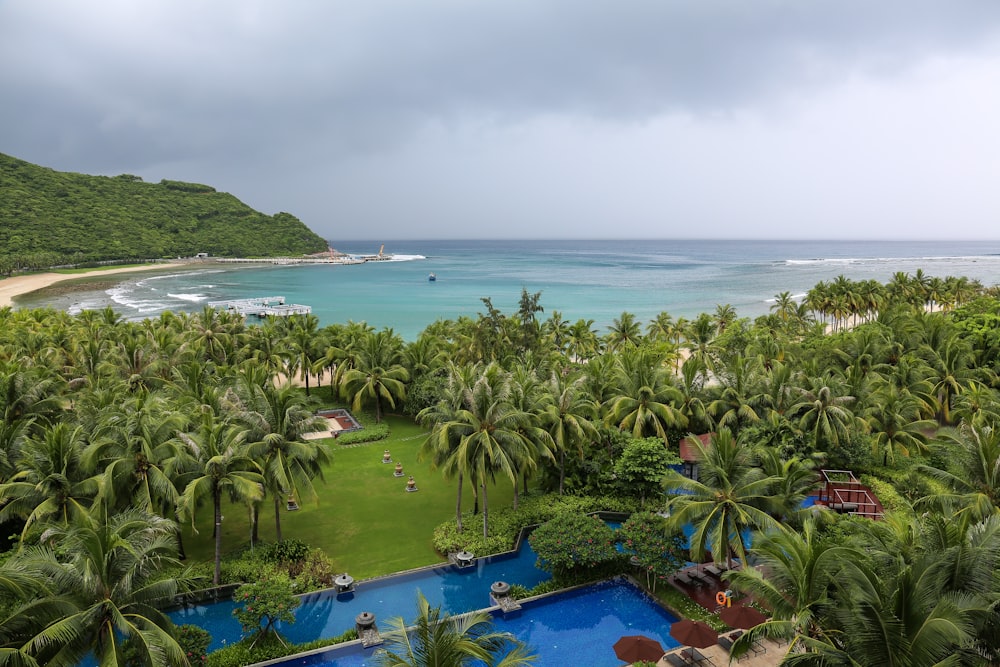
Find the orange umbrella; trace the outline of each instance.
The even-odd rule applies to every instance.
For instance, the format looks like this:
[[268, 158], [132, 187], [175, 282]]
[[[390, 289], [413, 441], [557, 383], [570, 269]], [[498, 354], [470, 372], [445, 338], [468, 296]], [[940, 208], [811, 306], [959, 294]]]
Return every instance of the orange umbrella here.
[[617, 657], [623, 661], [630, 663], [641, 661], [658, 661], [665, 652], [660, 643], [653, 639], [640, 635], [624, 636], [617, 641], [613, 647]]

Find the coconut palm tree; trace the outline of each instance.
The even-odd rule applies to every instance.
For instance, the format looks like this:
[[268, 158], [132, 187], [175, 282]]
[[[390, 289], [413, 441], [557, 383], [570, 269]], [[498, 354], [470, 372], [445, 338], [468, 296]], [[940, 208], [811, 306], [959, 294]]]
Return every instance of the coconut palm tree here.
[[742, 533], [748, 529], [769, 530], [779, 525], [765, 510], [772, 502], [771, 489], [779, 480], [766, 474], [754, 464], [754, 452], [749, 448], [739, 443], [728, 429], [720, 429], [705, 447], [697, 438], [690, 438], [689, 442], [696, 450], [699, 463], [699, 475], [697, 480], [689, 478], [674, 470], [668, 470], [663, 483], [668, 492], [674, 494], [667, 503], [671, 526], [678, 531], [687, 524], [693, 525], [694, 531], [690, 539], [692, 560], [703, 562], [707, 550], [711, 550], [714, 561], [720, 563], [725, 559], [731, 569], [734, 555], [746, 563], [747, 552]]
[[[290, 495], [299, 500], [314, 500], [317, 496], [313, 482], [316, 477], [322, 478], [322, 470], [329, 462], [329, 454], [325, 445], [318, 441], [303, 440], [303, 435], [321, 429], [326, 421], [314, 415], [307, 401], [295, 388], [288, 385], [278, 388], [271, 386], [243, 385], [240, 389], [237, 420], [249, 429], [247, 455], [259, 464], [274, 505], [276, 540], [282, 541], [280, 515], [283, 498]], [[257, 542], [257, 513], [253, 512], [252, 542]]]
[[598, 434], [597, 428], [593, 421], [597, 414], [597, 407], [593, 400], [584, 390], [584, 378], [580, 376], [574, 377], [554, 372], [550, 378], [547, 387], [550, 399], [545, 409], [543, 422], [551, 437], [553, 448], [559, 459], [559, 494], [563, 495], [565, 475], [565, 460], [567, 452], [574, 452], [582, 459], [586, 442], [597, 440]]
[[907, 393], [902, 393], [892, 385], [886, 385], [874, 394], [864, 418], [868, 430], [872, 435], [872, 456], [881, 456], [883, 465], [887, 465], [894, 461], [896, 452], [909, 457], [911, 450], [922, 454], [927, 451], [927, 439], [926, 432], [935, 428], [936, 424], [933, 420], [923, 420], [919, 418], [921, 406], [919, 400]]
[[728, 572], [723, 577], [734, 590], [743, 593], [768, 610], [770, 617], [766, 622], [751, 629], [735, 644], [731, 653], [737, 659], [744, 655], [754, 643], [764, 637], [782, 640], [792, 640], [798, 636], [813, 638], [825, 638], [824, 615], [834, 605], [830, 595], [838, 586], [867, 590], [878, 584], [874, 575], [864, 565], [867, 559], [863, 551], [851, 545], [842, 545], [832, 540], [822, 540], [817, 532], [815, 521], [810, 518], [798, 532], [783, 527], [755, 536], [753, 551], [757, 566]]
[[59, 544], [59, 553], [45, 546], [27, 548], [15, 558], [48, 577], [54, 592], [73, 606], [62, 618], [49, 624], [28, 640], [21, 649], [41, 664], [51, 667], [75, 667], [90, 653], [102, 667], [124, 665], [123, 644], [129, 639], [146, 665], [185, 665], [186, 658], [173, 636], [171, 620], [157, 606], [183, 590], [191, 578], [178, 570], [168, 573], [167, 568], [180, 568], [176, 558], [175, 525], [166, 519], [131, 509], [125, 513], [82, 520], [65, 527], [53, 527], [43, 535], [42, 544]]
[[462, 472], [478, 485], [482, 502], [484, 538], [488, 536], [488, 510], [487, 483], [494, 480], [498, 473], [507, 477], [514, 485], [523, 459], [529, 457], [533, 450], [523, 431], [532, 417], [512, 405], [510, 384], [506, 373], [495, 364], [490, 364], [467, 394], [465, 406], [456, 412], [453, 418], [441, 426], [442, 432], [440, 436], [448, 441], [455, 437], [457, 445], [445, 465], [449, 470]]
[[567, 339], [567, 348], [571, 360], [578, 362], [587, 360], [598, 354], [600, 350], [600, 339], [597, 333], [593, 328], [594, 320], [580, 319], [570, 326]]
[[[466, 476], [466, 469], [463, 462], [452, 457], [460, 442], [460, 433], [447, 425], [453, 422], [458, 411], [466, 405], [467, 396], [479, 375], [479, 367], [474, 365], [457, 366], [449, 363], [447, 383], [442, 393], [442, 398], [434, 405], [424, 409], [415, 418], [422, 426], [431, 426], [431, 431], [417, 455], [422, 459], [429, 457], [433, 467], [442, 469], [446, 477], [457, 477], [456, 523], [459, 534], [463, 531], [462, 506], [463, 481]], [[476, 500], [475, 512], [478, 513], [478, 484], [472, 479], [473, 494]]]
[[178, 451], [177, 435], [184, 423], [183, 415], [171, 409], [163, 394], [144, 392], [132, 395], [121, 405], [104, 411], [84, 453], [84, 466], [90, 471], [101, 471], [101, 485], [98, 500], [113, 509], [128, 506], [150, 512], [166, 507], [172, 512], [176, 504], [178, 494], [168, 469]]
[[391, 630], [385, 634], [386, 644], [375, 660], [382, 667], [461, 667], [475, 665], [487, 667], [521, 667], [533, 664], [535, 659], [524, 644], [509, 634], [492, 631], [492, 618], [488, 613], [478, 612], [452, 617], [442, 613], [440, 607], [431, 607], [424, 596], [418, 591], [418, 617], [411, 628], [401, 616], [390, 620]]
[[949, 489], [949, 493], [938, 493], [923, 500], [922, 504], [943, 507], [949, 511], [955, 511], [958, 516], [968, 515], [977, 521], [1000, 512], [1000, 430], [987, 426], [964, 424], [959, 429], [943, 429], [937, 434], [938, 441], [934, 447], [940, 455], [941, 467], [920, 464], [917, 469], [946, 484]]
[[397, 400], [405, 400], [406, 387], [405, 383], [409, 378], [408, 372], [400, 363], [402, 352], [401, 340], [389, 328], [376, 333], [367, 335], [353, 354], [353, 366], [343, 373], [342, 385], [345, 395], [351, 397], [353, 410], [359, 411], [365, 401], [374, 401], [376, 414], [376, 423], [381, 421], [383, 402], [394, 408]]
[[246, 454], [245, 442], [247, 433], [245, 429], [210, 418], [204, 421], [194, 434], [182, 433], [178, 435], [192, 460], [196, 462], [199, 469], [196, 477], [189, 482], [181, 495], [178, 505], [178, 515], [183, 520], [189, 519], [194, 529], [197, 509], [204, 499], [209, 498], [213, 507], [213, 521], [215, 542], [213, 586], [219, 586], [221, 577], [222, 532], [222, 499], [225, 492], [232, 501], [255, 503], [263, 499], [264, 494], [263, 477], [260, 473], [260, 466]]
[[297, 372], [305, 383], [306, 396], [310, 396], [310, 376], [313, 371], [313, 366], [322, 355], [319, 343], [319, 318], [314, 314], [292, 315], [287, 321], [286, 330], [285, 347], [287, 351], [286, 364], [286, 373], [291, 379]]
[[20, 451], [17, 463], [18, 471], [5, 483], [0, 485], [0, 523], [18, 517], [25, 521], [22, 540], [36, 522], [53, 521], [65, 526], [87, 514], [97, 492], [98, 480], [85, 472], [81, 460], [82, 452], [86, 443], [83, 428], [67, 423], [60, 423], [45, 429], [40, 435], [26, 438]]
[[612, 324], [608, 328], [609, 332], [606, 338], [608, 346], [611, 350], [617, 350], [629, 347], [637, 347], [642, 340], [641, 325], [632, 313], [625, 311], [619, 317], [614, 319]]
[[798, 418], [799, 426], [803, 431], [812, 434], [817, 451], [829, 451], [829, 446], [836, 446], [848, 436], [850, 427], [854, 424], [855, 418], [847, 406], [854, 401], [854, 396], [838, 396], [830, 382], [818, 377], [814, 382], [812, 389], [803, 390], [801, 399], [789, 408], [789, 418]]
[[662, 359], [647, 349], [624, 350], [617, 358], [615, 369], [615, 386], [612, 398], [608, 399], [602, 407], [607, 424], [629, 432], [637, 439], [654, 435], [662, 439], [667, 446], [667, 428], [684, 428], [687, 424], [687, 419], [676, 406], [680, 404], [682, 397], [678, 389], [670, 383], [669, 373], [662, 363]]

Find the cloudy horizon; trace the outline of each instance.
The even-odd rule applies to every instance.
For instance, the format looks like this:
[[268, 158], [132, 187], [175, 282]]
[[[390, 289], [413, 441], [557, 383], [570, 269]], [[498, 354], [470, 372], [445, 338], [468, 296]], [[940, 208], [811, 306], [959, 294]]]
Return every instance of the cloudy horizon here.
[[289, 211], [327, 239], [537, 238], [1000, 239], [1000, 190], [992, 185], [1000, 158], [1000, 4], [991, 0], [847, 2], [772, 0], [626, 0], [620, 3], [581, 3], [564, 0], [462, 2], [458, 0], [326, 2], [116, 0], [94, 4], [58, 0], [9, 0], [0, 5], [0, 87], [0, 151], [53, 169], [111, 175], [130, 172], [154, 183], [163, 178], [207, 183], [267, 213]]

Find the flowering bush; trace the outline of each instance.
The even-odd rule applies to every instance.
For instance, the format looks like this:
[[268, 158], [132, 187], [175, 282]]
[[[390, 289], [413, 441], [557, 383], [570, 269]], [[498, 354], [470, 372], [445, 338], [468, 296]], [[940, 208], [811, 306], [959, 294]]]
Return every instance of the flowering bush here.
[[274, 624], [278, 621], [294, 624], [295, 618], [293, 610], [300, 605], [300, 600], [293, 595], [290, 580], [285, 576], [276, 576], [271, 578], [243, 585], [234, 592], [234, 600], [238, 606], [232, 611], [233, 615], [240, 623], [244, 633], [258, 632], [260, 636], [266, 635], [273, 630]]
[[614, 533], [601, 518], [567, 512], [558, 516], [543, 524], [534, 531], [529, 538], [529, 542], [538, 556], [538, 567], [550, 571], [557, 578], [571, 574], [575, 570], [592, 569], [615, 562], [620, 556], [614, 547]]
[[195, 625], [182, 625], [176, 628], [176, 638], [191, 665], [197, 665], [204, 664], [207, 659], [208, 648], [211, 642], [211, 635], [207, 630]]
[[626, 550], [633, 555], [634, 561], [646, 575], [648, 587], [655, 591], [656, 583], [664, 581], [681, 568], [686, 560], [686, 554], [683, 535], [670, 533], [667, 528], [667, 522], [663, 517], [651, 512], [633, 513], [619, 531], [619, 536]]

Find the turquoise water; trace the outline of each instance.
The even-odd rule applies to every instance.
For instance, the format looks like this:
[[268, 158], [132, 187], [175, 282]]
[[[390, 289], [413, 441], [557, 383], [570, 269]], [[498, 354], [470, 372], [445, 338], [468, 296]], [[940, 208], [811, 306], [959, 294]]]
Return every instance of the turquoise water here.
[[[619, 581], [602, 583], [527, 603], [519, 614], [495, 615], [493, 629], [498, 632], [508, 632], [526, 642], [538, 657], [535, 664], [539, 667], [605, 667], [622, 664], [615, 655], [613, 645], [621, 637], [627, 635], [643, 635], [656, 639], [666, 651], [679, 645], [669, 634], [671, 624], [678, 621], [642, 591], [628, 583]], [[353, 648], [285, 661], [279, 666], [320, 665], [327, 667], [371, 667], [376, 664], [372, 657], [376, 649]]]
[[[775, 294], [785, 291], [801, 296], [818, 282], [843, 274], [854, 280], [875, 279], [886, 283], [896, 271], [912, 273], [919, 269], [932, 276], [964, 275], [989, 285], [1000, 283], [1000, 242], [878, 242], [654, 241], [385, 241], [387, 251], [400, 260], [351, 266], [241, 266], [215, 265], [161, 275], [131, 274], [115, 285], [99, 284], [98, 289], [20, 299], [20, 306], [50, 305], [71, 311], [112, 306], [128, 318], [154, 317], [165, 310], [199, 311], [207, 301], [275, 295], [285, 296], [290, 302], [310, 305], [323, 324], [364, 321], [378, 328], [392, 327], [409, 341], [434, 320], [483, 312], [482, 296], [506, 312], [515, 312], [522, 287], [542, 294], [543, 318], [558, 310], [566, 320], [593, 319], [600, 332], [626, 309], [645, 322], [662, 310], [688, 319], [719, 304], [731, 304], [743, 317], [767, 313]], [[343, 252], [368, 255], [377, 251], [381, 241], [335, 244]], [[438, 277], [434, 283], [426, 279], [432, 271]]]

